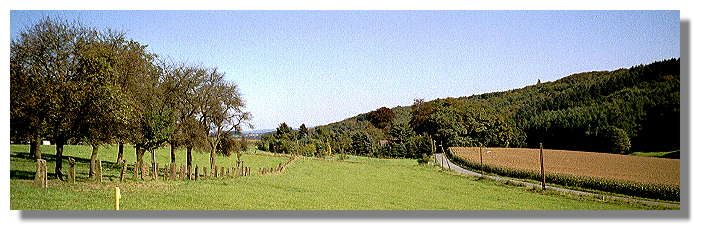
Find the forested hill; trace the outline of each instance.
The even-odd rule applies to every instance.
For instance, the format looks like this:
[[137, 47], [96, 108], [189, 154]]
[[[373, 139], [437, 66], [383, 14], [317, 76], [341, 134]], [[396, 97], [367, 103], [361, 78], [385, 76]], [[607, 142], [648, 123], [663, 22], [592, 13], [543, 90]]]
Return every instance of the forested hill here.
[[[415, 148], [413, 143], [402, 143], [411, 136], [427, 136], [444, 146], [470, 146], [537, 147], [540, 142], [547, 148], [623, 153], [638, 151], [670, 151], [679, 149], [680, 81], [680, 59], [671, 59], [614, 71], [587, 72], [574, 74], [552, 82], [546, 82], [508, 91], [487, 93], [465, 97], [439, 99], [427, 102], [416, 100], [414, 105], [389, 109], [385, 107], [338, 122], [318, 127], [310, 136], [333, 144], [333, 151], [363, 153], [377, 155], [394, 155], [394, 144], [405, 145], [404, 152]], [[359, 146], [368, 148], [360, 151]], [[364, 144], [354, 143], [362, 140]]]

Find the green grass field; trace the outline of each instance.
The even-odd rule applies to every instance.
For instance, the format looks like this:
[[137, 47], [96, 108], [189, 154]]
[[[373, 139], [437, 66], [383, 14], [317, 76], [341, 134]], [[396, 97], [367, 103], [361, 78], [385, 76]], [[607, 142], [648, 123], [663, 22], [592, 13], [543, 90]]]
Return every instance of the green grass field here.
[[679, 159], [680, 157], [680, 150], [674, 150], [676, 151], [662, 152], [634, 152], [630, 154], [633, 155], [647, 157], [653, 157], [666, 158], [670, 158]]
[[[65, 155], [77, 158], [78, 183], [72, 184], [59, 181], [54, 178], [53, 146], [42, 146], [44, 157], [48, 159], [49, 187], [45, 189], [36, 187], [32, 183], [36, 162], [28, 156], [28, 145], [11, 145], [11, 173], [10, 188], [11, 210], [112, 210], [114, 201], [114, 187], [119, 186], [122, 192], [121, 209], [126, 210], [454, 210], [604, 210], [665, 209], [646, 205], [616, 201], [603, 201], [595, 198], [574, 196], [510, 185], [455, 174], [437, 167], [417, 164], [415, 160], [399, 159], [380, 159], [352, 156], [344, 160], [313, 158], [298, 158], [282, 173], [259, 176], [256, 171], [262, 167], [273, 167], [288, 160], [287, 158], [262, 155], [251, 151], [243, 155], [245, 165], [252, 167], [252, 176], [194, 181], [132, 180], [129, 172], [129, 180], [118, 182], [119, 169], [114, 163], [117, 151], [115, 146], [104, 146], [99, 153], [99, 157], [104, 163], [104, 183], [90, 182], [87, 178], [90, 146], [65, 146]], [[194, 152], [194, 163], [199, 166], [208, 166], [208, 154]], [[161, 167], [169, 161], [169, 149], [159, 149], [156, 155]], [[125, 158], [131, 165], [135, 159], [134, 148], [125, 148]], [[218, 164], [225, 166], [234, 166], [235, 158], [219, 157]], [[179, 149], [176, 162], [185, 163], [185, 151]], [[145, 154], [146, 163], [151, 162], [151, 156]]]

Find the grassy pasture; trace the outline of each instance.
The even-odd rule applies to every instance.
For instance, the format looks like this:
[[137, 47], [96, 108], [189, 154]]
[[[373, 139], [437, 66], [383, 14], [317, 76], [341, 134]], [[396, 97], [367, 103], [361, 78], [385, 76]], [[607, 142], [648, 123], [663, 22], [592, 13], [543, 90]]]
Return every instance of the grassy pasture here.
[[[43, 146], [43, 152], [49, 160], [50, 183], [48, 189], [36, 188], [31, 181], [34, 170], [34, 161], [26, 157], [27, 145], [11, 145], [11, 163], [10, 198], [11, 209], [18, 210], [46, 209], [51, 210], [111, 210], [113, 205], [113, 186], [120, 186], [122, 193], [121, 208], [127, 210], [382, 210], [390, 209], [401, 210], [523, 210], [540, 209], [544, 210], [577, 209], [615, 210], [632, 209], [660, 209], [664, 208], [614, 201], [604, 201], [589, 197], [582, 197], [513, 186], [455, 174], [433, 166], [419, 165], [412, 159], [379, 159], [351, 156], [344, 160], [314, 158], [298, 158], [283, 173], [260, 176], [255, 173], [259, 167], [272, 167], [288, 158], [252, 152], [243, 155], [244, 163], [253, 167], [253, 176], [195, 181], [135, 180], [117, 181], [117, 166], [109, 163], [115, 161], [115, 147], [109, 146], [99, 151], [100, 159], [107, 162], [104, 166], [107, 176], [105, 182], [97, 183], [86, 180], [91, 147], [85, 146], [66, 146], [65, 154], [77, 158], [77, 171], [80, 181], [72, 185], [53, 178], [52, 146]], [[208, 157], [206, 153], [194, 153], [194, 162], [200, 166], [208, 166]], [[169, 161], [168, 149], [160, 149], [157, 154], [160, 165]], [[125, 151], [128, 162], [134, 162], [134, 151]], [[217, 161], [223, 164], [234, 164], [235, 159], [222, 158]], [[184, 152], [178, 151], [177, 162], [184, 162]]]
[[661, 152], [634, 152], [629, 155], [632, 155], [645, 157], [649, 157], [666, 158], [679, 159], [680, 157], [680, 150], [675, 150], [677, 151]]
[[[11, 155], [12, 159], [11, 178], [26, 179], [32, 179], [36, 170], [35, 160], [28, 155], [29, 151], [29, 145], [11, 145]], [[116, 163], [117, 157], [117, 145], [104, 145], [99, 148], [98, 157], [103, 163], [103, 174], [104, 180], [111, 181], [115, 181], [119, 180], [119, 167]], [[91, 151], [91, 147], [78, 145], [67, 145], [64, 149], [64, 156], [71, 156], [76, 160], [77, 168], [76, 172], [77, 176], [77, 180], [87, 180]], [[245, 166], [251, 167], [253, 173], [264, 167], [270, 168], [275, 167], [280, 163], [286, 162], [289, 159], [285, 157], [263, 157], [253, 154], [254, 152], [250, 150], [249, 154], [243, 154], [240, 160], [244, 161]], [[47, 160], [47, 167], [50, 179], [55, 177], [54, 171], [55, 163], [54, 155], [55, 151], [55, 145], [41, 145], [43, 158]], [[136, 161], [136, 155], [133, 147], [125, 145], [123, 155], [129, 166], [126, 178], [131, 178], [133, 174], [131, 170]], [[210, 168], [209, 154], [206, 152], [192, 151], [194, 166]], [[167, 167], [170, 162], [170, 149], [165, 147], [159, 149], [154, 153], [160, 168]], [[218, 156], [217, 161], [218, 166], [231, 167], [235, 167], [237, 158], [234, 153], [231, 157]], [[186, 151], [183, 149], [177, 149], [175, 153], [177, 166], [182, 164], [186, 165]], [[144, 158], [145, 164], [151, 167], [151, 154], [146, 152]], [[68, 162], [65, 157], [64, 165], [64, 174], [68, 173]]]
[[[544, 149], [544, 167], [547, 181], [563, 185], [582, 187], [636, 196], [678, 201], [680, 184], [679, 159], [671, 159], [576, 151], [554, 150]], [[508, 148], [482, 148], [482, 160], [483, 166], [480, 166], [480, 147], [452, 147], [451, 152], [453, 156], [467, 163], [470, 167], [478, 168], [495, 173], [514, 177], [540, 179], [540, 158], [538, 149]]]

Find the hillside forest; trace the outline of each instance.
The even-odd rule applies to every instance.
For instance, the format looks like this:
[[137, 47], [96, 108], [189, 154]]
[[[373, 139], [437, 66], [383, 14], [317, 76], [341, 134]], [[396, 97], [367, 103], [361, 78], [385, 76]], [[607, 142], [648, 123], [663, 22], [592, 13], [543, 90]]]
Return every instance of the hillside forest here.
[[257, 147], [261, 150], [282, 153], [296, 153], [309, 156], [317, 156], [335, 154], [353, 154], [389, 158], [417, 158], [421, 161], [430, 153], [455, 146], [518, 147], [538, 148], [541, 142], [545, 148], [616, 153], [625, 154], [638, 151], [671, 151], [679, 149], [680, 85], [680, 59], [675, 58], [624, 69], [578, 73], [550, 82], [538, 82], [534, 85], [512, 90], [474, 95], [465, 97], [430, 100], [415, 99], [412, 106], [384, 107], [330, 124], [308, 129], [303, 123], [296, 130], [285, 123], [280, 124], [276, 131], [263, 136]]

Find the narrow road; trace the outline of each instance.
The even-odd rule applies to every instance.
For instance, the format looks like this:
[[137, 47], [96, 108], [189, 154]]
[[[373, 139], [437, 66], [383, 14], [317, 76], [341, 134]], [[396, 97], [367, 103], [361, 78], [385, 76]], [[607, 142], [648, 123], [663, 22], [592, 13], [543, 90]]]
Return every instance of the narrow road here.
[[[608, 199], [642, 203], [644, 204], [662, 206], [675, 208], [679, 208], [680, 204], [653, 201], [609, 195], [605, 195], [594, 193], [550, 186], [546, 185], [546, 189], [579, 195], [601, 197]], [[436, 163], [444, 168], [447, 168], [463, 174], [479, 177], [483, 175], [479, 173], [460, 167], [451, 162], [443, 153], [434, 154]], [[521, 181], [515, 179], [497, 176], [484, 175], [485, 178], [502, 182], [510, 182], [515, 184], [519, 184], [532, 187], [541, 187], [541, 185], [533, 183]]]

